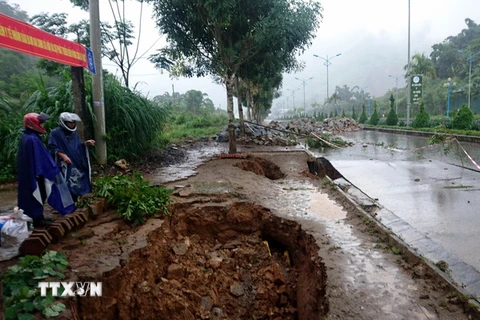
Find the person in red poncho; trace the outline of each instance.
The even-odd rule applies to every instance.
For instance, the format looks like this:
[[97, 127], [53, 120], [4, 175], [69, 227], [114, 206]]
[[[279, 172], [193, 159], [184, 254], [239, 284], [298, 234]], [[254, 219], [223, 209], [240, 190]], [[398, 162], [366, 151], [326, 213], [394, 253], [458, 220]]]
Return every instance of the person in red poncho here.
[[42, 124], [50, 118], [47, 114], [28, 113], [24, 117], [24, 128], [19, 147], [18, 158], [18, 207], [24, 210], [24, 213], [32, 218], [35, 226], [44, 226], [50, 224], [51, 220], [45, 218], [43, 214], [45, 201], [62, 215], [72, 212], [76, 209], [74, 203], [64, 179], [60, 173], [60, 171], [40, 139], [40, 134], [45, 134], [46, 131]]

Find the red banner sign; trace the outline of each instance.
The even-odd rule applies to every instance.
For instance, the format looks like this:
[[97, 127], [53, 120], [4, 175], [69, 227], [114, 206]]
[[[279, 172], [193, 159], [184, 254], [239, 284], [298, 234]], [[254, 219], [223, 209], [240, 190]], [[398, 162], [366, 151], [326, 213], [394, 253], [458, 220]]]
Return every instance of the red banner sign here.
[[4, 47], [13, 50], [72, 66], [81, 67], [87, 67], [87, 60], [85, 47], [79, 43], [70, 41], [50, 34], [24, 22], [17, 20], [5, 15], [0, 14], [0, 47]]

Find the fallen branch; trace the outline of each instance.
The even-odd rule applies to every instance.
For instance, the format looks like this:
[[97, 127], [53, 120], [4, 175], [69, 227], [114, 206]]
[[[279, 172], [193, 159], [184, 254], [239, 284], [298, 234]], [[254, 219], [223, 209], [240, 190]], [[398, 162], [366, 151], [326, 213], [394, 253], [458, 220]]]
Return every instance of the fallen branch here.
[[310, 132], [311, 135], [317, 139], [323, 142], [332, 147], [337, 148], [342, 148], [326, 140], [321, 138], [313, 132]]

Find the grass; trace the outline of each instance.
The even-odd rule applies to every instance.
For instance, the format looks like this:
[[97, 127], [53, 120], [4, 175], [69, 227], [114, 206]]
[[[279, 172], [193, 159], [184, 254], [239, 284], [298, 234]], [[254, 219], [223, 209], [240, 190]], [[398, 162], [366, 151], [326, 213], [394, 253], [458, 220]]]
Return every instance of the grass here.
[[397, 255], [401, 254], [401, 249], [395, 246], [392, 246], [391, 249], [394, 254]]
[[454, 134], [459, 135], [476, 136], [480, 136], [480, 131], [476, 130], [465, 130], [451, 129], [447, 129], [444, 127], [439, 127], [421, 128], [417, 128], [401, 126], [392, 126], [380, 125], [374, 126], [370, 125], [366, 125], [366, 127], [372, 127], [390, 129], [402, 130], [409, 131], [413, 131], [430, 132], [435, 133]]
[[468, 186], [461, 185], [457, 186], [445, 186], [442, 188], [447, 189], [464, 189], [473, 188], [473, 186]]
[[220, 114], [216, 114], [204, 113], [200, 115], [190, 114], [192, 113], [183, 112], [172, 116], [164, 129], [162, 134], [158, 136], [157, 143], [161, 146], [165, 146], [171, 143], [180, 143], [189, 140], [201, 138], [205, 137], [209, 138], [217, 135], [228, 122], [226, 115]]

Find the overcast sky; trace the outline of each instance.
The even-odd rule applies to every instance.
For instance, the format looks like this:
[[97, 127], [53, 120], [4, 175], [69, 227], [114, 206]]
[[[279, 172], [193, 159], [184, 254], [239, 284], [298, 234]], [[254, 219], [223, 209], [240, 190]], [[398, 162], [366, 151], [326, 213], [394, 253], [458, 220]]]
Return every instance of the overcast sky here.
[[[294, 78], [311, 79], [305, 83], [306, 103], [322, 102], [326, 95], [326, 69], [321, 59], [315, 58], [313, 53], [323, 57], [331, 57], [339, 53], [343, 54], [331, 60], [332, 64], [329, 68], [329, 93], [332, 94], [336, 85], [359, 86], [377, 96], [382, 95], [387, 88], [393, 88], [396, 82], [387, 75], [400, 75], [404, 72], [402, 68], [407, 62], [408, 0], [322, 0], [323, 19], [313, 44], [300, 58], [305, 64], [305, 68], [301, 73], [284, 75], [283, 97], [276, 100], [276, 104], [292, 103], [292, 89], [295, 93], [296, 104], [303, 99], [303, 89], [302, 82]], [[464, 19], [469, 18], [480, 24], [480, 0], [411, 0], [411, 54], [422, 53], [429, 55], [433, 44], [440, 42], [450, 35], [457, 35], [465, 26]], [[175, 87], [175, 91], [183, 93], [191, 89], [200, 90], [208, 94], [217, 107], [226, 108], [226, 95], [223, 86], [213, 84], [210, 78], [198, 79], [170, 79], [169, 75], [156, 70], [147, 59], [142, 59], [132, 68], [130, 84], [138, 83], [137, 88], [150, 97], [172, 91], [172, 83]], [[42, 12], [57, 13], [65, 12], [69, 14], [70, 22], [75, 22], [89, 17], [87, 13], [73, 7], [68, 0], [8, 0], [12, 3], [16, 3], [31, 16]], [[140, 52], [144, 53], [158, 40], [154, 47], [144, 56], [147, 57], [165, 44], [165, 38], [160, 35], [151, 16], [151, 6], [145, 5], [140, 45]], [[134, 1], [127, 0], [128, 17], [137, 27], [140, 5]], [[107, 0], [100, 0], [100, 13], [102, 21], [112, 21], [112, 15]], [[104, 67], [113, 73], [119, 74], [112, 62], [103, 59]]]

